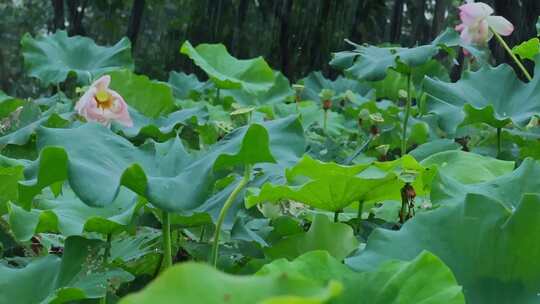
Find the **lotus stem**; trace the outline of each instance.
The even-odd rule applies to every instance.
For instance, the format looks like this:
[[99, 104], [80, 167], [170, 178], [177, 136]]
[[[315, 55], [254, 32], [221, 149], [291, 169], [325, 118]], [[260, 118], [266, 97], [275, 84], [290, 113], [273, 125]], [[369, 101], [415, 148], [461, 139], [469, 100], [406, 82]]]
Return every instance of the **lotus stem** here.
[[323, 129], [326, 135], [327, 130], [327, 126], [328, 114], [328, 110], [324, 110], [323, 125]]
[[[102, 264], [103, 268], [106, 268], [108, 264], [108, 259], [110, 255], [111, 245], [112, 237], [112, 233], [108, 233], [106, 237], [106, 245], [103, 257]], [[106, 286], [105, 294], [103, 298], [100, 299], [100, 304], [106, 304], [107, 302], [107, 298], [108, 286]]]
[[220, 99], [220, 88], [217, 88], [216, 95], [217, 102], [219, 105]]
[[403, 122], [401, 148], [401, 156], [403, 156], [408, 153], [407, 152], [407, 130], [408, 122], [410, 114], [410, 111], [412, 100], [411, 92], [412, 72], [409, 72], [407, 79], [407, 98], [405, 108], [405, 114]]
[[497, 128], [497, 158], [500, 157], [502, 150], [502, 128]]
[[508, 45], [502, 37], [495, 31], [490, 27], [490, 30], [496, 38], [497, 40], [510, 56], [529, 81], [532, 81], [532, 77], [524, 66], [523, 64], [512, 51]]
[[170, 214], [164, 210], [162, 213], [162, 229], [163, 245], [162, 243], [163, 249], [163, 261], [162, 270], [166, 270], [168, 268], [172, 266], [172, 254], [171, 237]]
[[212, 265], [217, 268], [217, 262], [219, 254], [219, 243], [221, 228], [225, 219], [227, 212], [230, 208], [234, 202], [236, 198], [242, 189], [246, 186], [249, 181], [251, 173], [251, 166], [246, 164], [243, 177], [238, 184], [231, 193], [227, 199], [219, 214], [216, 226], [213, 240], [213, 244], [211, 257]]
[[335, 211], [334, 216], [334, 223], [338, 223], [339, 221], [339, 215], [340, 211], [338, 210], [339, 211]]
[[360, 232], [362, 216], [363, 210], [364, 202], [362, 199], [359, 203], [357, 215], [357, 221], [358, 221], [356, 229], [358, 234]]

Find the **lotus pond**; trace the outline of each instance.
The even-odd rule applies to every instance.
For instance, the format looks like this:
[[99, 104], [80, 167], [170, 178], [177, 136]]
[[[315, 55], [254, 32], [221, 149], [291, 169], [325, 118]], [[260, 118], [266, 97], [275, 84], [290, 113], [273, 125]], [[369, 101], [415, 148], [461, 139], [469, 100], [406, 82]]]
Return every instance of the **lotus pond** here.
[[[25, 35], [21, 42], [26, 74], [37, 80], [47, 93], [30, 99], [0, 94], [0, 303], [346, 303], [414, 304], [443, 303], [540, 303], [540, 69], [540, 42], [536, 37], [510, 49], [503, 37], [511, 34], [514, 27], [483, 3], [469, 3], [461, 7], [461, 24], [440, 34], [432, 43], [411, 48], [354, 44], [333, 54], [330, 64], [340, 75], [332, 80], [315, 71], [294, 84], [262, 58], [237, 59], [221, 44], [179, 43], [179, 51], [192, 61], [206, 78], [171, 70], [167, 83], [136, 74], [128, 38], [108, 46], [97, 45], [93, 40], [61, 31], [42, 36]], [[515, 65], [493, 66], [486, 44], [492, 37], [512, 54]], [[451, 82], [449, 74], [458, 65], [464, 67], [459, 81]], [[537, 64], [533, 74], [522, 63]]]

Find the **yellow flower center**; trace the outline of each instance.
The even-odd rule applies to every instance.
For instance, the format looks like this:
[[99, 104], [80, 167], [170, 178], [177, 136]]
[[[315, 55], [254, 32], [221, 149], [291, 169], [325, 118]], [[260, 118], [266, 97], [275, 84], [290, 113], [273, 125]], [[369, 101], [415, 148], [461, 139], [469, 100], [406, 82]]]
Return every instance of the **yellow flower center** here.
[[111, 94], [104, 90], [100, 90], [102, 91], [98, 91], [95, 95], [95, 98], [98, 104], [98, 107], [105, 109], [111, 108], [113, 105], [113, 99]]

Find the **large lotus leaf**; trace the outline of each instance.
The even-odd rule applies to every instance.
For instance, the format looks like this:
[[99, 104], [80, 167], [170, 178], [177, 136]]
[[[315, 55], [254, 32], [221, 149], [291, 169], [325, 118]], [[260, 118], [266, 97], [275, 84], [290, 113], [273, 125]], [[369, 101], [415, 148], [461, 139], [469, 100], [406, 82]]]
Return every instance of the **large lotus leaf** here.
[[[290, 115], [299, 114], [301, 117], [302, 126], [307, 130], [311, 127], [316, 126], [319, 128], [323, 128], [324, 124], [324, 111], [321, 102], [309, 101], [302, 101], [298, 103], [282, 104], [275, 104], [275, 111], [278, 117], [286, 117]], [[326, 134], [333, 136], [339, 136], [346, 129], [345, 124], [345, 117], [340, 113], [335, 112], [331, 110], [328, 110], [327, 115], [327, 121]]]
[[81, 237], [71, 237], [66, 240], [64, 252], [62, 258], [52, 255], [37, 258], [21, 269], [12, 267], [0, 265], [0, 303], [72, 303], [77, 300], [102, 298], [106, 293], [109, 281], [120, 283], [134, 279], [130, 274], [117, 268], [102, 269], [99, 265], [99, 251], [103, 246], [103, 242], [95, 240], [88, 240]]
[[11, 204], [9, 207], [9, 220], [10, 226], [15, 236], [20, 240], [27, 241], [36, 233], [52, 231], [59, 231], [63, 236], [81, 235], [85, 232], [97, 232], [105, 234], [121, 231], [130, 223], [138, 207], [136, 195], [128, 189], [122, 188], [114, 201], [103, 208], [96, 208], [88, 206], [78, 199], [74, 193], [69, 188], [65, 187], [62, 192], [61, 196], [55, 198], [52, 194], [48, 193], [37, 197], [34, 201], [34, 209], [27, 211], [17, 205]]
[[241, 304], [284, 304], [288, 303], [309, 304], [325, 303], [330, 299], [336, 296], [341, 290], [341, 285], [333, 281], [326, 285], [313, 280], [302, 277], [295, 277], [282, 274], [274, 274], [263, 276], [235, 276], [223, 273], [208, 265], [192, 263], [185, 263], [170, 268], [144, 289], [121, 300], [119, 304], [144, 303], [199, 303], [216, 304], [220, 303]]
[[540, 257], [540, 243], [535, 240], [540, 231], [540, 194], [525, 194], [515, 210], [508, 209], [500, 202], [478, 194], [468, 194], [463, 201], [455, 204], [444, 205], [433, 211], [419, 214], [403, 226], [400, 231], [393, 231], [378, 229], [373, 232], [368, 240], [367, 247], [358, 256], [348, 259], [345, 263], [358, 270], [371, 270], [390, 259], [411, 260], [425, 249], [437, 255], [453, 271], [459, 284], [463, 286], [464, 293], [468, 303], [538, 303], [538, 293], [540, 289], [540, 264], [536, 262]]
[[315, 216], [310, 228], [307, 232], [291, 235], [273, 244], [269, 247], [264, 249], [265, 254], [272, 259], [284, 258], [293, 259], [307, 252], [315, 250], [325, 250], [338, 260], [342, 260], [355, 250], [359, 243], [355, 236], [352, 228], [348, 225], [341, 223], [337, 223], [331, 222], [327, 216], [319, 214]]
[[14, 98], [5, 94], [4, 92], [0, 91], [0, 119], [3, 119], [13, 112], [18, 108], [26, 104], [25, 100]]
[[522, 127], [528, 123], [533, 116], [540, 114], [540, 102], [536, 99], [540, 92], [540, 64], [536, 64], [535, 78], [529, 83], [525, 83], [519, 80], [510, 66], [504, 64], [497, 67], [486, 66], [475, 72], [466, 72], [457, 83], [449, 83], [427, 77], [424, 81], [423, 86], [427, 97], [426, 102], [426, 110], [431, 113], [436, 114], [439, 120], [440, 127], [446, 132], [453, 134], [459, 126], [477, 123], [485, 123], [497, 128], [503, 128], [511, 122]]
[[65, 31], [59, 31], [52, 35], [34, 38], [27, 34], [21, 40], [23, 56], [24, 56], [25, 67], [31, 76], [38, 78], [46, 85], [59, 83], [64, 81], [70, 73], [74, 73], [80, 83], [88, 84], [90, 80], [98, 75], [106, 73], [116, 69], [124, 68], [133, 69], [133, 61], [131, 55], [131, 45], [128, 38], [123, 38], [113, 46], [109, 47], [97, 46], [92, 39], [79, 36], [69, 37]]
[[441, 152], [448, 151], [457, 150], [462, 147], [453, 140], [449, 139], [437, 139], [439, 140], [434, 140], [421, 145], [417, 147], [413, 150], [408, 153], [420, 162], [432, 155]]
[[535, 193], [540, 194], [540, 164], [534, 160], [526, 159], [519, 168], [514, 171], [496, 178], [479, 184], [469, 185], [459, 180], [454, 177], [443, 174], [439, 175], [433, 185], [431, 194], [432, 200], [440, 204], [448, 204], [457, 203], [463, 201], [467, 193], [475, 193], [483, 195], [499, 201], [510, 209], [514, 209], [518, 207], [523, 193]]
[[168, 84], [172, 87], [175, 98], [184, 99], [191, 97], [193, 93], [201, 93], [209, 86], [207, 82], [200, 82], [196, 75], [192, 74], [188, 75], [182, 72], [174, 72], [174, 71], [169, 74]]
[[137, 75], [128, 70], [121, 70], [108, 73], [111, 77], [111, 82], [110, 87], [121, 95], [129, 105], [133, 107], [146, 116], [153, 118], [170, 113], [174, 105], [174, 101], [173, 92], [170, 86], [165, 83], [150, 80], [147, 76], [141, 75]]
[[372, 89], [371, 87], [356, 80], [344, 78], [340, 76], [335, 80], [333, 81], [324, 77], [324, 75], [320, 72], [313, 72], [303, 79], [304, 88], [302, 91], [302, 99], [305, 100], [319, 101], [320, 99], [319, 95], [323, 89], [331, 90], [338, 96], [345, 94], [348, 91], [363, 96], [368, 94]]
[[32, 135], [41, 125], [59, 126], [69, 123], [68, 120], [74, 114], [61, 105], [49, 108], [48, 110], [42, 113], [38, 104], [31, 102], [27, 102], [22, 106], [21, 110], [8, 120], [4, 121], [4, 127], [9, 127], [4, 130], [0, 129], [0, 146], [5, 145], [23, 145], [27, 143]]
[[330, 211], [339, 211], [356, 201], [372, 202], [387, 199], [397, 199], [401, 197], [400, 190], [406, 182], [411, 182], [419, 195], [426, 191], [434, 172], [428, 168], [424, 168], [410, 156], [406, 156], [399, 160], [394, 161], [369, 164], [360, 164], [352, 166], [346, 166], [333, 163], [327, 163], [316, 160], [306, 155], [293, 167], [286, 171], [287, 184], [275, 184], [265, 183], [260, 190], [254, 189], [246, 199], [246, 206], [251, 207], [262, 202], [277, 202], [283, 199], [287, 199], [303, 203], [310, 206]]
[[311, 251], [290, 262], [285, 259], [276, 260], [266, 265], [256, 273], [260, 275], [265, 275], [277, 273], [286, 273], [290, 275], [303, 276], [323, 282], [334, 280], [341, 282], [344, 287], [343, 293], [331, 301], [336, 304], [414, 304], [418, 303], [431, 304], [445, 303], [460, 304], [466, 303], [463, 294], [452, 273], [448, 268], [439, 258], [428, 252], [423, 252], [410, 262], [392, 261], [382, 265], [372, 272], [357, 273], [324, 251]]
[[482, 63], [488, 64], [489, 59], [490, 55], [488, 48], [483, 48], [470, 44], [466, 44], [460, 36], [459, 32], [452, 28], [448, 28], [439, 35], [439, 36], [434, 39], [431, 44], [439, 46], [444, 47], [446, 51], [453, 55], [457, 55], [454, 51], [448, 48], [457, 47], [461, 47], [467, 50], [474, 58], [478, 60]]
[[133, 127], [127, 127], [115, 124], [114, 125], [114, 130], [120, 130], [128, 138], [140, 137], [145, 138], [150, 137], [160, 141], [164, 141], [173, 137], [176, 135], [175, 130], [179, 125], [193, 123], [196, 125], [203, 124], [207, 122], [209, 114], [207, 109], [203, 106], [197, 106], [195, 107], [181, 110], [173, 112], [165, 116], [160, 116], [154, 119], [143, 115], [135, 111], [131, 111], [131, 117], [133, 121]]
[[6, 167], [0, 166], [0, 215], [5, 214], [7, 210], [6, 207], [6, 203], [10, 201], [17, 201], [18, 197], [17, 187], [18, 181], [23, 179], [23, 166]]
[[196, 65], [203, 69], [218, 88], [225, 89], [242, 89], [250, 93], [254, 93], [269, 90], [275, 82], [275, 75], [273, 71], [262, 57], [245, 60], [239, 60], [230, 55], [222, 44], [201, 44], [194, 48], [187, 40], [181, 47], [180, 52], [190, 57]]
[[[197, 156], [192, 155], [187, 152], [178, 138], [159, 144], [149, 144], [138, 147], [107, 129], [99, 125], [90, 123], [74, 129], [40, 129], [38, 133], [38, 146], [41, 151], [40, 158], [25, 170], [27, 180], [20, 185], [20, 203], [27, 209], [32, 198], [45, 187], [69, 177], [70, 186], [82, 201], [91, 206], [105, 206], [113, 201], [122, 185], [141, 195], [147, 197], [151, 203], [165, 210], [180, 212], [195, 211], [207, 200], [212, 192], [213, 186], [218, 177], [217, 171], [229, 166], [253, 164], [259, 162], [272, 162], [270, 150], [290, 149], [277, 139], [297, 138], [297, 118], [291, 117], [285, 119], [267, 122], [262, 125], [255, 124], [238, 129], [205, 152]], [[270, 135], [270, 142], [261, 142]]]
[[412, 48], [366, 46], [353, 44], [356, 49], [352, 51], [346, 51], [334, 54], [334, 58], [330, 64], [345, 71], [345, 73], [362, 80], [373, 81], [381, 80], [385, 78], [388, 69], [397, 69], [399, 64], [403, 64], [409, 68], [420, 66], [427, 62], [438, 53], [439, 49], [436, 45], [425, 45]]
[[294, 95], [294, 91], [290, 86], [289, 80], [281, 73], [277, 73], [274, 83], [270, 89], [256, 93], [250, 93], [250, 92], [238, 89], [232, 90], [222, 90], [222, 96], [233, 98], [240, 106], [255, 106], [270, 105], [280, 103], [284, 103], [288, 97]]
[[505, 161], [483, 156], [477, 154], [455, 150], [437, 153], [423, 160], [421, 164], [426, 167], [433, 166], [437, 166], [439, 173], [453, 178], [465, 184], [473, 184], [491, 180], [502, 175], [512, 172], [514, 168], [514, 162], [510, 161]]

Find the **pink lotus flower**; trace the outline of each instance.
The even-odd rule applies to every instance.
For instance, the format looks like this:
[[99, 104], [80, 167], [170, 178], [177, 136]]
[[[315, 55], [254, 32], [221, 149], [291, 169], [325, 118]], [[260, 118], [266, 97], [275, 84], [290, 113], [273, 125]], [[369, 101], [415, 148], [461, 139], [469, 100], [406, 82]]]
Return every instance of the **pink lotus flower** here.
[[122, 97], [116, 92], [108, 88], [111, 80], [110, 75], [105, 75], [96, 80], [79, 100], [75, 106], [75, 110], [88, 121], [97, 122], [110, 127], [111, 122], [115, 121], [122, 125], [129, 127], [133, 126], [133, 123], [128, 111], [128, 106]]
[[462, 23], [456, 26], [456, 30], [460, 32], [462, 41], [468, 44], [484, 45], [492, 38], [493, 34], [490, 29], [503, 36], [508, 36], [514, 31], [514, 27], [508, 20], [501, 16], [491, 16], [495, 11], [488, 5], [484, 3], [468, 0], [467, 3], [459, 7], [460, 11], [460, 18]]

